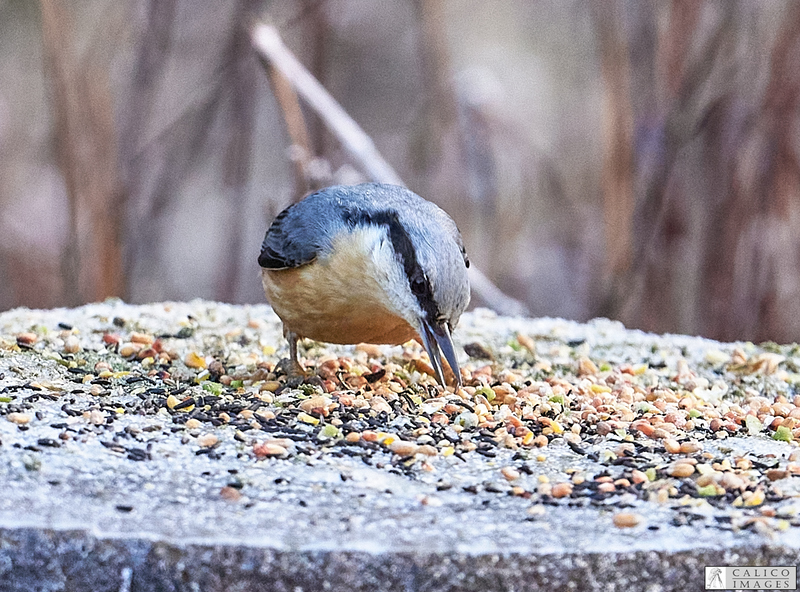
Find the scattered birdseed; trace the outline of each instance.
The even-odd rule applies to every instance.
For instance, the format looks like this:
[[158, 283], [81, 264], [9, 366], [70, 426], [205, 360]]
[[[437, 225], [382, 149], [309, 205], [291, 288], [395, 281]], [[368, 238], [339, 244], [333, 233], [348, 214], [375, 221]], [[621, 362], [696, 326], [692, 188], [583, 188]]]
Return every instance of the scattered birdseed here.
[[150, 346], [154, 341], [154, 336], [144, 333], [136, 332], [132, 332], [130, 336], [130, 342], [137, 343]]
[[604, 493], [613, 493], [616, 491], [616, 487], [614, 483], [610, 482], [606, 482], [604, 483], [600, 483], [597, 487], [597, 491]]
[[208, 433], [202, 435], [197, 438], [198, 445], [204, 448], [209, 448], [215, 446], [219, 442], [219, 438], [214, 434]]
[[[304, 462], [322, 457], [351, 456], [406, 478], [446, 481], [448, 468], [469, 462], [502, 479], [488, 484], [478, 478], [459, 486], [480, 496], [510, 494], [546, 504], [600, 503], [615, 506], [652, 501], [678, 508], [703, 503], [719, 511], [732, 510], [775, 526], [791, 503], [794, 487], [786, 487], [800, 472], [800, 397], [794, 394], [798, 353], [789, 346], [717, 345], [700, 354], [653, 339], [634, 356], [601, 345], [596, 337], [508, 333], [502, 340], [475, 335], [470, 359], [462, 365], [464, 388], [439, 388], [424, 350], [413, 341], [393, 349], [367, 345], [330, 352], [308, 341], [301, 345], [306, 377], [287, 376], [267, 323], [254, 318], [237, 324], [196, 322], [200, 312], [172, 327], [151, 326], [131, 314], [62, 327], [57, 322], [19, 326], [0, 335], [0, 350], [31, 357], [38, 364], [56, 364], [60, 375], [25, 383], [17, 377], [0, 376], [0, 409], [17, 435], [52, 424], [56, 431], [29, 438], [27, 445], [54, 453], [53, 443], [72, 449], [103, 435], [103, 452], [136, 462], [150, 459], [149, 444], [172, 435], [212, 461], [234, 454], [265, 465], [281, 458]], [[775, 446], [783, 453], [745, 452], [727, 447], [732, 437]], [[134, 415], [155, 423], [124, 433], [119, 420]], [[219, 490], [224, 499], [237, 498], [238, 488]]]
[[621, 512], [614, 515], [613, 520], [614, 525], [618, 528], [629, 528], [634, 527], [640, 524], [642, 520], [641, 516], [637, 514], [624, 512]]
[[239, 501], [241, 499], [242, 495], [240, 491], [234, 487], [228, 486], [223, 486], [220, 491], [220, 496], [224, 499], [233, 502]]
[[691, 464], [683, 462], [678, 462], [673, 464], [669, 471], [669, 474], [674, 477], [679, 477], [679, 478], [691, 476], [695, 472], [695, 468]]
[[192, 351], [186, 355], [184, 359], [184, 363], [190, 368], [199, 369], [205, 369], [207, 365], [205, 358], [196, 352]]
[[551, 495], [555, 498], [559, 498], [571, 496], [573, 489], [573, 484], [569, 482], [563, 482], [552, 485]]
[[689, 441], [681, 443], [680, 448], [680, 453], [685, 454], [693, 454], [702, 450], [702, 445], [696, 442]]
[[13, 423], [21, 425], [28, 424], [32, 419], [32, 415], [24, 413], [13, 412], [6, 415], [7, 419]]
[[775, 481], [779, 480], [784, 479], [788, 476], [788, 471], [779, 469], [770, 469], [765, 472], [766, 477], [771, 481]]
[[106, 423], [106, 414], [100, 410], [94, 409], [89, 412], [87, 418], [89, 422], [94, 425], [102, 425]]
[[16, 342], [19, 346], [23, 347], [27, 346], [30, 347], [38, 341], [38, 336], [34, 333], [30, 332], [20, 333], [21, 334], [16, 335]]
[[277, 443], [262, 443], [253, 445], [253, 451], [256, 456], [260, 457], [285, 456], [288, 452], [287, 448]]
[[131, 357], [135, 355], [145, 347], [141, 343], [135, 343], [127, 342], [120, 345], [118, 352], [123, 358], [127, 358]]
[[64, 351], [71, 354], [77, 353], [80, 349], [80, 344], [78, 338], [74, 335], [69, 335], [64, 342]]
[[418, 446], [414, 443], [405, 441], [397, 440], [388, 445], [391, 451], [396, 454], [402, 457], [409, 457], [415, 455], [418, 450]]

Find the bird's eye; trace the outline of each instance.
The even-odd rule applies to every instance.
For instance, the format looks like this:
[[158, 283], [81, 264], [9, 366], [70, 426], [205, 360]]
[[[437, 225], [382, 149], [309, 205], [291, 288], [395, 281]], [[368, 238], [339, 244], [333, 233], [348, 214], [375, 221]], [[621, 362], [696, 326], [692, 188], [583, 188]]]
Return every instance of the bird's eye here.
[[418, 296], [425, 294], [428, 290], [428, 282], [427, 278], [424, 273], [420, 270], [416, 270], [409, 279], [410, 286], [412, 293]]

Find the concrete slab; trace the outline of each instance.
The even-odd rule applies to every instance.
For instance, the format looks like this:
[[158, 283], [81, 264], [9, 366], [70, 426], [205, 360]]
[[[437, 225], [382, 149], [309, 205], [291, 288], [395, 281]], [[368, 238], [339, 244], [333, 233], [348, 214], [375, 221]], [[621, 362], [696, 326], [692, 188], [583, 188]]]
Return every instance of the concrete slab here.
[[[735, 495], [707, 497], [691, 492], [697, 475], [679, 482], [662, 476], [674, 460], [655, 439], [629, 438], [639, 448], [627, 465], [613, 451], [626, 442], [627, 433], [596, 435], [588, 425], [579, 443], [549, 432], [545, 449], [511, 444], [447, 454], [444, 441], [434, 456], [399, 457], [385, 443], [344, 441], [345, 421], [334, 438], [321, 437], [321, 425], [333, 425], [331, 417], [309, 414], [311, 423], [298, 422], [302, 393], [282, 386], [258, 409], [278, 415], [252, 429], [252, 400], [275, 375], [266, 373], [285, 350], [277, 320], [267, 306], [240, 307], [204, 302], [131, 306], [114, 301], [69, 310], [9, 311], [0, 318], [0, 591], [169, 591], [332, 590], [702, 590], [704, 565], [796, 565], [800, 556], [800, 533], [795, 515], [799, 477], [792, 475], [790, 456], [797, 444], [772, 439], [770, 431], [717, 434], [695, 428], [709, 462], [748, 457], [763, 469], [787, 472], [774, 482], [758, 473], [748, 490], [766, 492], [765, 503], [736, 506]], [[551, 319], [505, 319], [483, 311], [467, 315], [455, 337], [461, 344], [478, 341], [521, 376], [534, 376], [537, 361], [568, 367], [582, 356], [613, 367], [648, 360], [655, 373], [674, 374], [687, 365], [700, 377], [727, 380], [732, 387], [723, 397], [736, 397], [735, 388], [752, 388], [765, 397], [794, 395], [793, 349], [784, 348], [773, 372], [736, 375], [720, 371], [716, 359], [742, 349], [750, 361], [767, 350], [746, 344], [723, 344], [691, 337], [646, 335], [603, 320], [586, 325]], [[638, 462], [657, 469], [657, 478], [676, 490], [661, 501], [632, 485], [605, 496], [596, 490], [595, 476], [625, 477]], [[135, 334], [158, 336], [175, 358], [164, 365], [114, 353]], [[229, 376], [248, 372], [254, 379], [222, 387], [201, 368], [184, 365], [191, 351], [222, 360]], [[415, 415], [396, 412], [364, 416], [386, 433], [408, 439]], [[164, 403], [171, 392], [206, 409], [194, 427], [186, 425], [188, 413]], [[276, 458], [258, 457], [253, 444], [281, 437], [288, 452]], [[307, 353], [311, 361], [326, 356], [367, 357], [349, 347], [313, 347]], [[573, 479], [574, 493], [559, 500], [540, 485]], [[536, 356], [512, 346], [517, 332], [537, 340]], [[634, 513], [639, 523], [631, 528], [616, 527], [614, 516]], [[385, 347], [380, 354], [403, 365], [403, 348]], [[403, 377], [427, 385], [428, 378], [407, 369]], [[464, 358], [465, 368], [474, 372], [485, 363]], [[513, 466], [519, 474], [509, 482], [500, 469]], [[121, 335], [121, 344], [103, 343], [106, 335]], [[594, 489], [582, 489], [576, 474], [584, 475]]]

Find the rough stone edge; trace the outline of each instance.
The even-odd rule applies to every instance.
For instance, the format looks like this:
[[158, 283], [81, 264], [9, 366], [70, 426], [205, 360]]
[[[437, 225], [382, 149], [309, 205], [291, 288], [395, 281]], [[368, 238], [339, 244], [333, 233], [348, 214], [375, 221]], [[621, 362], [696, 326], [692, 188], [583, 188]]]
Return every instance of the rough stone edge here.
[[290, 592], [320, 590], [433, 592], [507, 590], [651, 590], [666, 592], [702, 589], [704, 565], [796, 565], [800, 560], [800, 551], [766, 544], [757, 547], [663, 552], [536, 554], [479, 555], [408, 552], [374, 554], [345, 551], [290, 551], [244, 546], [179, 544], [136, 538], [101, 538], [82, 530], [0, 529], [0, 589], [4, 592], [53, 592], [57, 591], [114, 592], [168, 591], [173, 592], [257, 592], [265, 589]]

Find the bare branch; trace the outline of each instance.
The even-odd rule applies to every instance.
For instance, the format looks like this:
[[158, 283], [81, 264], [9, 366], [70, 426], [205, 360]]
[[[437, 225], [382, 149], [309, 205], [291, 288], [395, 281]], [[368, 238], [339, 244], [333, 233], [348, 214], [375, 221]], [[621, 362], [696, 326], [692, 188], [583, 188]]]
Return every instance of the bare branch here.
[[269, 76], [274, 95], [284, 116], [287, 132], [292, 143], [292, 148], [300, 153], [292, 156], [292, 161], [294, 165], [295, 181], [295, 202], [303, 197], [310, 188], [306, 170], [308, 161], [311, 157], [311, 151], [307, 128], [297, 95], [288, 79], [273, 64], [268, 64]]
[[[351, 155], [375, 181], [400, 185], [404, 183], [388, 162], [383, 159], [371, 139], [283, 43], [276, 27], [263, 23], [256, 23], [251, 32], [254, 46], [268, 64], [287, 79], [297, 92], [323, 120]], [[523, 315], [529, 312], [525, 304], [505, 294], [473, 264], [469, 269], [469, 276], [473, 292], [489, 307], [501, 314], [514, 315]], [[281, 101], [287, 125], [291, 125], [289, 113]]]
[[342, 143], [345, 148], [365, 170], [369, 176], [379, 182], [404, 185], [399, 176], [380, 154], [371, 139], [283, 43], [276, 28], [268, 24], [258, 23], [252, 30], [251, 34], [254, 46], [265, 59], [285, 76], [304, 100], [309, 104]]

